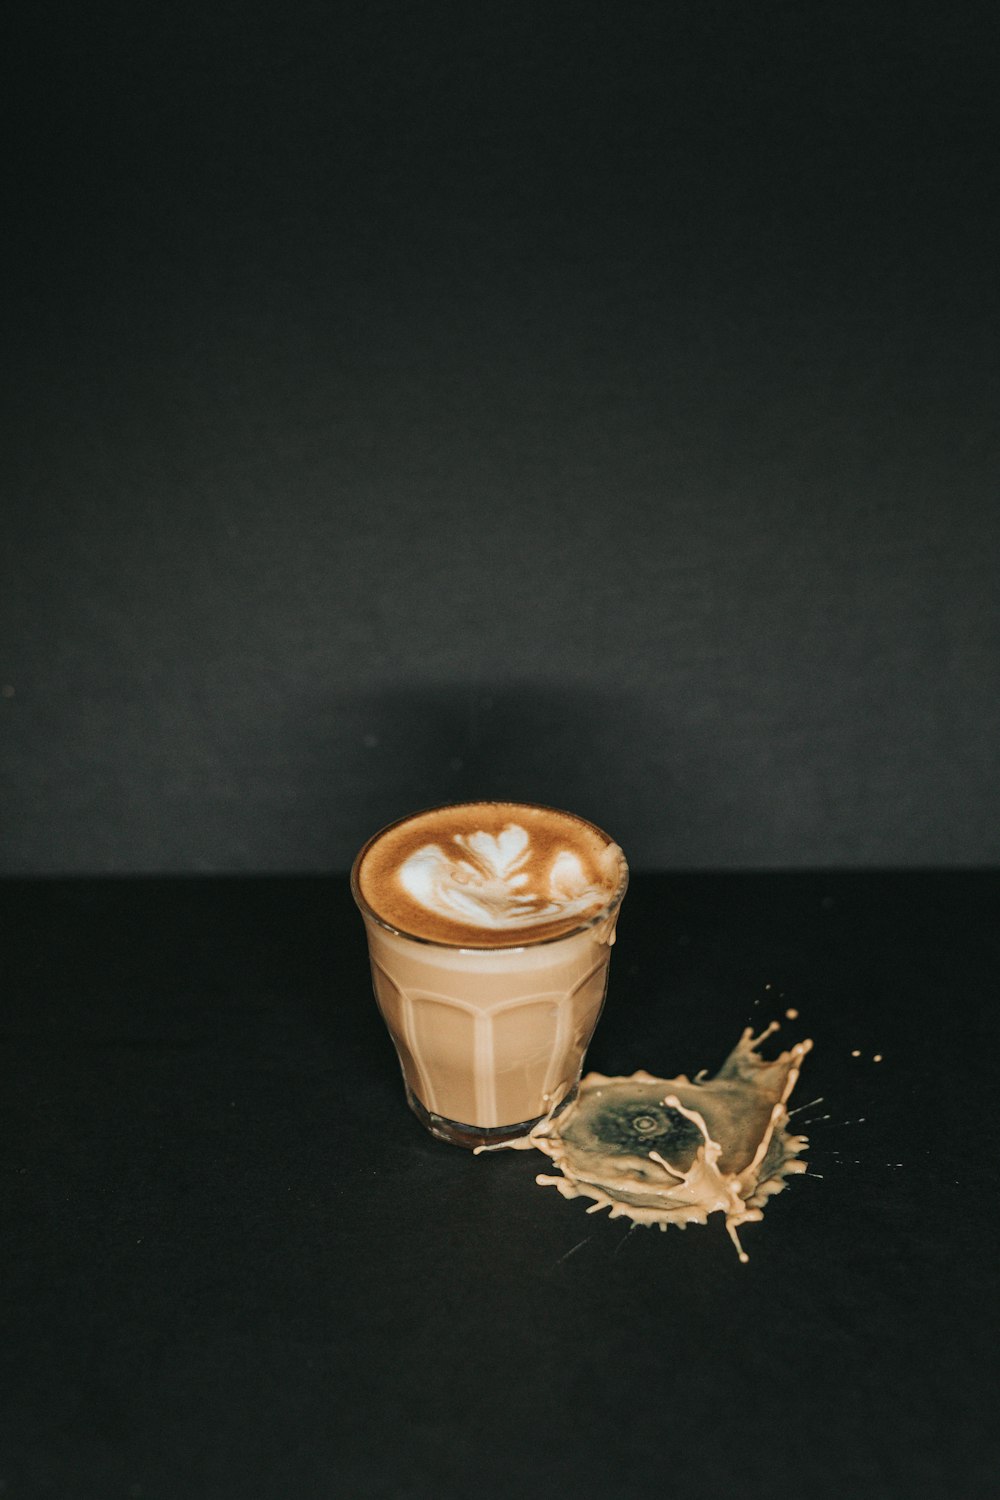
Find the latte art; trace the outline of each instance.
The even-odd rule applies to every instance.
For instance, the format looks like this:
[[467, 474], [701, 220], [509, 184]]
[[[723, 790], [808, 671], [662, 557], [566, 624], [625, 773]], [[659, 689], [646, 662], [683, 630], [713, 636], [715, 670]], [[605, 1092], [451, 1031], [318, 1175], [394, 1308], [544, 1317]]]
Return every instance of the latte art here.
[[[482, 830], [452, 836], [453, 851], [433, 842], [418, 849], [399, 867], [398, 880], [410, 897], [430, 912], [474, 927], [500, 929], [531, 927], [546, 921], [581, 916], [605, 903], [607, 888], [590, 883], [579, 856], [569, 849], [559, 849], [540, 881], [527, 830], [511, 822], [494, 835]], [[531, 867], [536, 879], [534, 885], [526, 867]]]
[[355, 872], [357, 893], [382, 922], [398, 932], [457, 947], [519, 947], [565, 934], [603, 912], [614, 913], [627, 884], [627, 866], [620, 848], [596, 826], [579, 817], [537, 804], [481, 801], [429, 809], [386, 827], [359, 854]]

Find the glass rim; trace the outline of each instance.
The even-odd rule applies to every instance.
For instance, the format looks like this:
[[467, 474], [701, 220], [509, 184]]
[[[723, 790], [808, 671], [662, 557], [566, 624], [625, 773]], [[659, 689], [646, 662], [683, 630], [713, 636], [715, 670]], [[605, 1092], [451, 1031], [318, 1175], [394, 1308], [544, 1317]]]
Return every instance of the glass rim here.
[[[455, 952], [486, 953], [511, 953], [537, 948], [578, 936], [599, 925], [618, 910], [627, 891], [630, 871], [626, 858], [618, 843], [601, 827], [583, 816], [537, 802], [496, 798], [480, 798], [453, 803], [435, 804], [409, 813], [386, 824], [367, 839], [353, 861], [350, 873], [350, 886], [353, 899], [364, 917], [369, 918], [379, 927], [397, 937], [426, 946]], [[451, 943], [411, 932], [390, 922], [375, 910], [361, 893], [359, 874], [364, 858], [376, 842], [392, 830], [429, 813], [454, 810], [481, 805], [519, 807], [552, 813], [583, 824], [605, 839], [608, 845], [619, 849], [621, 871], [618, 884], [610, 899], [597, 911], [570, 929], [532, 940], [502, 944]]]

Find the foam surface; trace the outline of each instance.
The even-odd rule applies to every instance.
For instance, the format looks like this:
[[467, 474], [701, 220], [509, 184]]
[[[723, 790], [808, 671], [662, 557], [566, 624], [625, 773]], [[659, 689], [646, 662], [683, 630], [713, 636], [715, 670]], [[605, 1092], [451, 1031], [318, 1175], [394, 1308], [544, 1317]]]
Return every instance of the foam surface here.
[[386, 922], [400, 930], [433, 941], [462, 946], [511, 946], [554, 936], [578, 926], [609, 903], [622, 884], [626, 867], [620, 848], [595, 826], [568, 813], [530, 804], [479, 801], [421, 812], [381, 832], [363, 852], [355, 877], [363, 900]]

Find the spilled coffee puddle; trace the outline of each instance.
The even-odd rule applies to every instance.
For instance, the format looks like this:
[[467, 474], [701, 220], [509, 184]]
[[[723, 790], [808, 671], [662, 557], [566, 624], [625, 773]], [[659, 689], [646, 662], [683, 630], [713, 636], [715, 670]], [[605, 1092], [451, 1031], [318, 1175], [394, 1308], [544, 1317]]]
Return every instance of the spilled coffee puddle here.
[[788, 1178], [808, 1169], [800, 1154], [808, 1144], [807, 1136], [790, 1134], [787, 1104], [798, 1079], [802, 1061], [813, 1045], [806, 1039], [768, 1062], [759, 1055], [758, 1047], [779, 1028], [774, 1021], [755, 1037], [748, 1027], [716, 1075], [661, 1079], [641, 1070], [626, 1078], [590, 1073], [582, 1080], [577, 1097], [558, 1117], [544, 1119], [524, 1138], [505, 1143], [511, 1149], [538, 1149], [552, 1159], [562, 1176], [539, 1174], [536, 1183], [554, 1187], [566, 1198], [592, 1198], [589, 1214], [609, 1207], [611, 1218], [628, 1217], [638, 1224], [660, 1226], [706, 1224], [710, 1214], [721, 1213], [742, 1262], [748, 1259], [738, 1237], [741, 1226], [761, 1221], [767, 1200], [785, 1188]]

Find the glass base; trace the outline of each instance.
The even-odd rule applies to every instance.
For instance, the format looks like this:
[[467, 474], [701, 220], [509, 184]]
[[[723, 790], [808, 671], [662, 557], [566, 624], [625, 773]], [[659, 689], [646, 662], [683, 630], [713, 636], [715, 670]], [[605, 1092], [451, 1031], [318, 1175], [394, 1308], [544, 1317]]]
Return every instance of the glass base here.
[[[494, 1127], [487, 1127], [465, 1124], [448, 1119], [427, 1110], [408, 1086], [406, 1090], [407, 1101], [411, 1109], [421, 1123], [433, 1136], [447, 1143], [472, 1150], [478, 1147], [500, 1145], [527, 1135], [547, 1115], [543, 1114], [522, 1122]], [[575, 1097], [578, 1091], [575, 1086], [552, 1113], [557, 1116]]]

